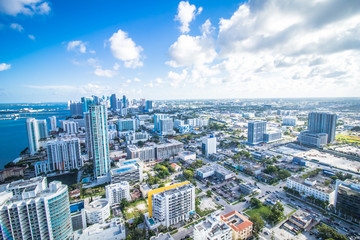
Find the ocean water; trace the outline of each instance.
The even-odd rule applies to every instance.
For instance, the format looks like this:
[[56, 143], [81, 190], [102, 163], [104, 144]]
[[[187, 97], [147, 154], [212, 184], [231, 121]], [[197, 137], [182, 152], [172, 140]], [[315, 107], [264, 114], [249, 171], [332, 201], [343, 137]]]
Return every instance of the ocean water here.
[[58, 120], [64, 119], [70, 115], [70, 112], [67, 108], [67, 103], [42, 103], [30, 104], [24, 103], [22, 104], [0, 104], [0, 169], [2, 169], [7, 163], [12, 161], [19, 156], [20, 152], [28, 146], [28, 142], [26, 128], [26, 118], [31, 117], [38, 119], [47, 119], [48, 123], [48, 130], [50, 127], [48, 117], [52, 116], [56, 116]]

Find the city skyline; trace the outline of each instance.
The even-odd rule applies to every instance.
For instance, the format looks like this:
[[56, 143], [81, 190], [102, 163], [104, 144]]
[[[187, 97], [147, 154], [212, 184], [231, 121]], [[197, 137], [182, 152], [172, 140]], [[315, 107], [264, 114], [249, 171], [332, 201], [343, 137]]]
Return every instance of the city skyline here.
[[125, 2], [109, 1], [106, 5], [89, 2], [80, 1], [75, 3], [68, 1], [55, 2], [50, 0], [10, 1], [0, 0], [0, 35], [2, 42], [0, 49], [0, 102], [64, 102], [71, 99], [78, 100], [83, 96], [115, 94], [156, 100], [163, 99], [284, 98], [329, 97], [359, 97], [359, 45], [358, 31], [360, 24], [360, 2], [329, 0], [305, 2], [301, 1], [229, 1], [218, 3], [202, 1], [162, 1], [155, 4], [150, 2]]

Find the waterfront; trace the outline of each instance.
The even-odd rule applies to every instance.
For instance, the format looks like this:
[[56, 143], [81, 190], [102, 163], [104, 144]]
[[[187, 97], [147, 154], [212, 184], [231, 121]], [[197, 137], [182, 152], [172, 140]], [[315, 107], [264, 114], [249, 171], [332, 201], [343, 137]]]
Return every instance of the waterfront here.
[[26, 148], [28, 144], [26, 129], [26, 118], [31, 117], [39, 119], [45, 119], [51, 116], [57, 116], [58, 119], [65, 119], [69, 115], [69, 111], [67, 108], [67, 103], [38, 103], [32, 104], [24, 103], [22, 104], [0, 104], [0, 169], [4, 168], [7, 163], [12, 161], [19, 156], [20, 152]]

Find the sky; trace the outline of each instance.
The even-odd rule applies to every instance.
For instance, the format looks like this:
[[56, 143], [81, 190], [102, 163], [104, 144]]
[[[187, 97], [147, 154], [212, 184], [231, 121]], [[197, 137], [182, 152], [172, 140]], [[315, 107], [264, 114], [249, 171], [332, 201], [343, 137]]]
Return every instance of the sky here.
[[159, 0], [155, 1], [105, 0], [0, 0], [0, 103], [33, 102], [54, 102], [78, 100], [83, 96], [117, 94], [126, 95], [130, 98], [167, 99], [259, 98], [360, 97], [360, 0], [290, 0], [208, 1], [204, 0], [188, 1]]

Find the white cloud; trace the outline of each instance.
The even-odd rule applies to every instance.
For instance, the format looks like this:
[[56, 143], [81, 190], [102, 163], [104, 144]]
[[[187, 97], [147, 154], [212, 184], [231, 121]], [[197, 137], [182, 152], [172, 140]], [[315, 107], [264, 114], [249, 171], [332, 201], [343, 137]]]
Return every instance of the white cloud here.
[[109, 40], [110, 42], [110, 46], [113, 56], [118, 59], [124, 62], [124, 66], [127, 68], [132, 68], [141, 67], [143, 64], [141, 60], [141, 53], [143, 50], [141, 46], [137, 46], [134, 41], [130, 38], [129, 38], [127, 33], [119, 29], [116, 33], [113, 34]]
[[31, 40], [35, 40], [36, 39], [34, 35], [30, 34], [28, 36]]
[[72, 41], [68, 42], [67, 49], [69, 51], [76, 51], [82, 53], [86, 53], [86, 47], [85, 43], [79, 40], [75, 41]]
[[1, 63], [0, 66], [0, 71], [4, 71], [7, 70], [11, 68], [11, 64], [3, 63]]
[[161, 78], [156, 78], [155, 81], [158, 85], [159, 83], [159, 85], [164, 83], [163, 79]]
[[218, 36], [212, 37], [213, 28], [210, 21], [206, 21], [201, 27], [202, 36], [181, 35], [169, 49], [170, 61], [167, 62], [171, 67], [182, 68], [179, 72], [170, 71], [167, 76], [173, 87], [206, 87], [211, 93], [212, 86], [217, 88], [215, 92], [220, 97], [282, 97], [359, 96], [360, 88], [360, 66], [355, 62], [360, 62], [360, 1], [321, 0], [321, 1], [252, 0], [241, 5], [229, 19], [220, 19]]
[[24, 29], [21, 25], [16, 23], [12, 23], [10, 26], [11, 28], [17, 31], [22, 32]]
[[19, 14], [30, 15], [38, 14], [43, 15], [48, 14], [51, 10], [48, 1], [40, 0], [0, 0], [0, 12], [5, 13], [5, 14], [15, 16]]
[[177, 20], [181, 23], [180, 30], [183, 33], [188, 33], [190, 30], [189, 26], [192, 20], [193, 21], [195, 19], [196, 15], [200, 14], [202, 11], [203, 10], [202, 7], [199, 7], [196, 12], [196, 6], [192, 4], [191, 4], [187, 1], [181, 1], [178, 6], [177, 15], [175, 16], [175, 20]]
[[135, 77], [133, 80], [135, 82], [141, 82], [141, 80], [140, 79]]
[[176, 42], [171, 45], [169, 49], [169, 55], [171, 59], [168, 63], [169, 65], [174, 67], [193, 66], [197, 66], [213, 62], [217, 54], [215, 50], [213, 40], [205, 36], [195, 36], [195, 37], [187, 35], [180, 35]]
[[95, 69], [94, 73], [96, 76], [105, 77], [111, 78], [115, 76], [118, 73], [112, 70], [106, 69], [108, 70], [104, 69], [101, 69], [103, 68], [99, 67]]
[[121, 66], [117, 63], [115, 63], [113, 67], [114, 70], [118, 70], [120, 67]]

